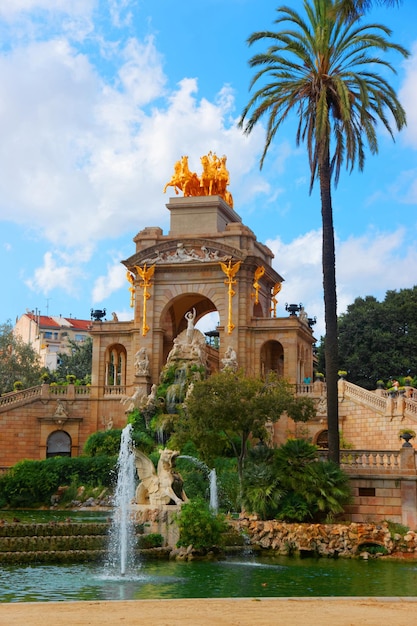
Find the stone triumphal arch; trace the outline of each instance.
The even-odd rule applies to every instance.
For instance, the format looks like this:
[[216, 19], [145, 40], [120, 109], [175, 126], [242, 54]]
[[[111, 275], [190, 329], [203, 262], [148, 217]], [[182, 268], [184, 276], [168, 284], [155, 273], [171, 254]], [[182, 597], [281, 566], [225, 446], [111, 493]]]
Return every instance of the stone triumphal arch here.
[[[126, 270], [126, 290], [133, 312], [132, 321], [97, 321], [92, 324], [93, 347], [93, 386], [99, 390], [96, 406], [98, 424], [100, 420], [100, 401], [150, 393], [153, 385], [158, 384], [161, 371], [175, 344], [175, 340], [190, 324], [194, 325], [209, 312], [218, 312], [219, 324], [212, 334], [216, 335], [216, 344], [207, 348], [208, 369], [212, 372], [219, 370], [232, 354], [235, 365], [250, 375], [264, 375], [273, 370], [292, 383], [299, 383], [313, 375], [313, 349], [314, 339], [308, 317], [291, 314], [285, 317], [276, 317], [276, 307], [284, 278], [272, 267], [273, 254], [242, 221], [234, 209], [219, 195], [172, 197], [166, 205], [170, 213], [170, 231], [166, 234], [157, 226], [145, 228], [134, 237], [135, 251], [124, 263]], [[114, 401], [111, 417], [106, 402], [106, 414], [111, 423], [122, 425], [126, 407]]]

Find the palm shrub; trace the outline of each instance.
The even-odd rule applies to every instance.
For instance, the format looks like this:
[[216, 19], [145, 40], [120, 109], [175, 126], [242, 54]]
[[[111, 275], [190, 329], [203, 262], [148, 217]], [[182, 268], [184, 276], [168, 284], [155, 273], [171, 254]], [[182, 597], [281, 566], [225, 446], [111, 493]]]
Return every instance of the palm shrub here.
[[247, 461], [245, 465], [243, 477], [242, 500], [242, 504], [243, 508], [251, 512], [255, 512], [264, 520], [275, 516], [280, 500], [284, 494], [279, 477], [274, 470], [274, 462], [275, 452], [273, 449], [263, 445], [257, 445], [249, 451]]
[[256, 448], [251, 453], [251, 459], [245, 469], [243, 504], [248, 511], [257, 513], [262, 519], [275, 518], [290, 522], [301, 522], [308, 521], [321, 522], [340, 514], [350, 498], [349, 480], [346, 474], [332, 461], [321, 462], [318, 458], [317, 447], [304, 440], [290, 439], [278, 449]]

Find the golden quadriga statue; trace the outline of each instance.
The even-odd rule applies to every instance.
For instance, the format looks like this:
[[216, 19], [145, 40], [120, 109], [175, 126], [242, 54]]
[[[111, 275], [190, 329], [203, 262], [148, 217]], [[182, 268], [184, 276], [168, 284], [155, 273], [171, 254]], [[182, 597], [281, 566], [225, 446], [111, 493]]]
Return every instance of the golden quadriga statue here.
[[201, 162], [203, 170], [199, 177], [196, 173], [190, 171], [188, 164], [188, 156], [182, 156], [180, 160], [175, 163], [174, 172], [170, 181], [164, 186], [164, 194], [168, 187], [173, 186], [176, 194], [182, 191], [185, 197], [194, 196], [200, 196], [217, 195], [223, 198], [231, 208], [233, 205], [233, 199], [231, 193], [226, 189], [230, 182], [229, 173], [226, 167], [227, 156], [222, 156], [221, 158], [217, 157], [215, 153], [209, 152], [208, 155], [201, 157]]

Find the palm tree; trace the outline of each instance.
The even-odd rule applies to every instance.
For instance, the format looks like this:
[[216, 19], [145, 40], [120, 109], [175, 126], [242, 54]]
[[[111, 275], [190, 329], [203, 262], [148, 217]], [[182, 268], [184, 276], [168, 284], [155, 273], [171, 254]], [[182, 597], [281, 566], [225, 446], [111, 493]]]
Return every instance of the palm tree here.
[[270, 145], [280, 127], [292, 112], [299, 116], [295, 143], [306, 142], [311, 175], [310, 182], [310, 193], [315, 181], [319, 181], [322, 219], [322, 257], [326, 336], [325, 346], [329, 448], [329, 458], [339, 463], [338, 397], [337, 390], [338, 352], [334, 232], [332, 206], [331, 183], [337, 184], [343, 162], [351, 172], [356, 164], [362, 171], [365, 159], [365, 138], [372, 154], [378, 152], [377, 125], [380, 121], [393, 138], [392, 123], [400, 130], [406, 123], [405, 113], [388, 81], [378, 73], [378, 67], [396, 72], [390, 63], [380, 58], [376, 53], [394, 50], [405, 56], [409, 53], [400, 46], [388, 41], [391, 31], [379, 24], [363, 25], [357, 14], [347, 18], [337, 0], [304, 0], [305, 18], [289, 7], [279, 7], [276, 24], [288, 23], [288, 28], [278, 32], [266, 31], [253, 33], [247, 41], [250, 45], [263, 40], [269, 41], [268, 51], [254, 55], [249, 62], [251, 67], [259, 68], [251, 82], [250, 88], [261, 83], [244, 110], [239, 123], [247, 135], [264, 116], [268, 116], [264, 149], [260, 163], [261, 169]]
[[356, 15], [363, 14], [365, 11], [370, 9], [374, 4], [376, 5], [397, 6], [401, 4], [403, 0], [339, 0], [338, 4], [341, 10], [347, 15]]

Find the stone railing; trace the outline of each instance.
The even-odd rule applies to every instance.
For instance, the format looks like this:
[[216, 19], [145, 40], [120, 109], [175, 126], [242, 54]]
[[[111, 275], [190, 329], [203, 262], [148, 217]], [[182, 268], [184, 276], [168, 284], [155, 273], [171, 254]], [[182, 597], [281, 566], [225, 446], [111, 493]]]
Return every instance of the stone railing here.
[[88, 395], [86, 396], [90, 395], [90, 393], [91, 387], [88, 385], [83, 386], [85, 385], [80, 386], [76, 385], [74, 387], [75, 395]]
[[[406, 398], [404, 401], [404, 410], [406, 414], [413, 417], [417, 420], [417, 401], [411, 398]], [[417, 392], [413, 397], [417, 398]]]
[[350, 470], [354, 471], [359, 470], [369, 470], [377, 472], [381, 470], [400, 470], [400, 460], [401, 450], [380, 450], [376, 451], [362, 450], [345, 450], [341, 451], [340, 460], [341, 467], [347, 471]]
[[[340, 466], [349, 473], [360, 473], [364, 471], [367, 473], [383, 473], [388, 472], [401, 473], [401, 450], [340, 450]], [[319, 456], [320, 460], [325, 461], [328, 457], [328, 450], [319, 450]]]
[[68, 398], [70, 399], [76, 396], [90, 396], [90, 386], [79, 386], [70, 384], [68, 385], [43, 384], [38, 386], [19, 391], [7, 393], [0, 397], [0, 410], [6, 410], [13, 406], [27, 403], [37, 399], [47, 400], [58, 396]]
[[28, 401], [31, 401], [41, 396], [42, 386], [38, 386], [19, 391], [7, 393], [0, 397], [0, 409], [5, 408]]
[[53, 396], [64, 396], [68, 395], [68, 386], [64, 385], [53, 384], [49, 385], [49, 394]]
[[[417, 420], [417, 391], [409, 386], [404, 393], [399, 393], [392, 397], [384, 390], [370, 391], [344, 380], [339, 380], [339, 400], [345, 398], [361, 404], [382, 415], [403, 415], [411, 418]], [[308, 395], [312, 397], [320, 397], [326, 395], [326, 384], [323, 382], [316, 382], [312, 384], [298, 384], [295, 386], [297, 395]]]
[[374, 410], [385, 415], [387, 403], [387, 399], [376, 394], [375, 392], [367, 390], [346, 381], [340, 381], [343, 383], [339, 385], [339, 396], [341, 390], [344, 397], [349, 397], [370, 407]]
[[126, 386], [124, 385], [108, 385], [104, 386], [104, 396], [116, 396], [120, 397], [126, 395]]

